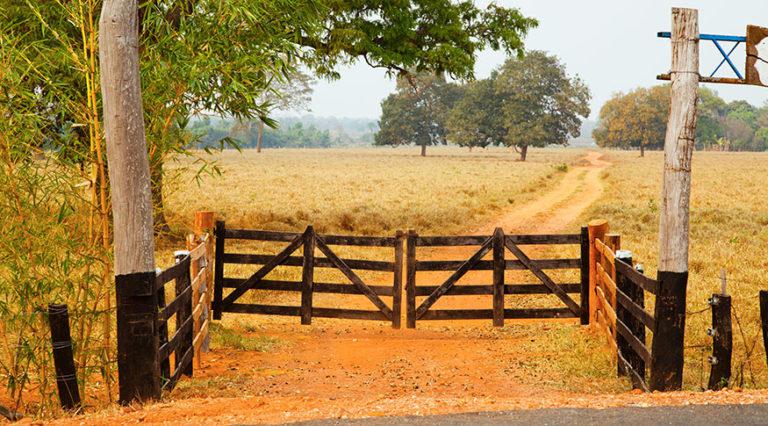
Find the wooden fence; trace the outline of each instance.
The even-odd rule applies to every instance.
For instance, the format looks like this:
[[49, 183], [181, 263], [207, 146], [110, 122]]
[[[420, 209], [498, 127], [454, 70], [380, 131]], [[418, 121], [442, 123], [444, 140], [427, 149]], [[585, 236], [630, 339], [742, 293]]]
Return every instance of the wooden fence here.
[[[217, 220], [215, 233], [216, 241], [216, 260], [214, 292], [214, 319], [221, 319], [223, 312], [299, 316], [302, 324], [310, 324], [313, 317], [389, 321], [394, 328], [400, 328], [402, 283], [403, 233], [399, 232], [392, 237], [320, 235], [310, 226], [302, 233], [268, 231], [226, 228], [225, 222]], [[374, 309], [323, 308], [313, 306], [313, 293], [327, 293], [365, 296]], [[299, 306], [274, 305], [238, 302], [248, 291], [269, 290], [301, 293], [301, 301]], [[330, 246], [392, 247], [392, 260], [369, 260], [340, 258]], [[275, 255], [230, 252], [226, 244], [232, 240], [239, 240], [289, 243]], [[268, 279], [267, 275], [280, 265], [285, 266], [301, 267], [301, 281], [276, 280]], [[365, 283], [355, 270], [386, 272], [392, 273], [392, 285], [373, 285]], [[317, 268], [327, 268], [339, 270], [349, 282], [345, 283], [315, 282], [314, 273]], [[261, 265], [256, 272], [246, 277], [231, 277], [225, 269], [226, 265]], [[392, 303], [388, 306], [380, 297], [392, 297]], [[292, 255], [303, 247], [302, 256]], [[325, 256], [316, 256], [316, 249]], [[224, 295], [224, 289], [231, 289], [228, 294]]]
[[[535, 235], [505, 235], [502, 229], [497, 228], [492, 236], [433, 236], [421, 237], [413, 231], [409, 231], [407, 241], [407, 281], [406, 288], [407, 310], [407, 327], [414, 328], [418, 320], [492, 319], [495, 326], [503, 326], [505, 318], [513, 319], [536, 318], [581, 318], [586, 325], [587, 300], [586, 295], [588, 276], [587, 252], [588, 244], [586, 227], [579, 234]], [[455, 247], [460, 246], [479, 246], [478, 250], [467, 260], [444, 260], [418, 261], [417, 256], [417, 247]], [[521, 249], [519, 245], [580, 245], [579, 257], [560, 259], [532, 259]], [[431, 309], [442, 296], [492, 295], [492, 309]], [[520, 295], [541, 294], [554, 294], [564, 306], [548, 308], [505, 308], [505, 295]], [[478, 285], [455, 285], [468, 271], [492, 271], [492, 284]], [[417, 273], [424, 271], [454, 271], [442, 284], [417, 285]], [[572, 269], [580, 271], [579, 282], [557, 283], [544, 271], [553, 269]], [[509, 270], [529, 270], [537, 279], [539, 283], [505, 283], [505, 272]], [[574, 301], [569, 294], [581, 294], [580, 303]], [[482, 260], [490, 251], [494, 257], [490, 260]], [[427, 296], [419, 305], [415, 299], [420, 296]], [[507, 251], [515, 258], [507, 259]]]
[[[685, 303], [680, 301], [675, 289], [663, 289], [658, 280], [647, 277], [633, 267], [632, 253], [620, 249], [620, 236], [607, 234], [607, 223], [600, 221], [590, 223], [589, 229], [590, 245], [590, 267], [589, 296], [592, 301], [590, 313], [591, 323], [605, 334], [617, 364], [618, 374], [630, 376], [633, 387], [647, 391], [660, 390], [669, 390], [669, 379], [681, 373], [677, 371], [678, 357], [682, 356], [683, 345], [682, 324], [678, 319], [685, 316]], [[646, 294], [651, 294], [655, 299], [654, 314], [646, 311]], [[653, 334], [652, 345], [647, 344], [647, 330]], [[650, 381], [646, 381], [646, 369], [650, 368]]]

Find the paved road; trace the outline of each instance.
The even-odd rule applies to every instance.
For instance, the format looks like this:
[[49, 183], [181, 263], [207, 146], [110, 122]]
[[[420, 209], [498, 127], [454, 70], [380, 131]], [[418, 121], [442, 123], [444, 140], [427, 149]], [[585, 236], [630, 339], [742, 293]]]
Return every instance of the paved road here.
[[386, 425], [430, 425], [434, 424], [447, 425], [549, 425], [553, 426], [596, 425], [622, 425], [629, 426], [660, 425], [768, 425], [768, 403], [754, 405], [697, 405], [674, 407], [624, 407], [601, 409], [565, 408], [498, 412], [486, 412], [418, 417], [414, 416], [344, 420], [327, 420], [296, 423], [298, 425], [317, 426], [338, 425], [359, 425], [363, 426]]

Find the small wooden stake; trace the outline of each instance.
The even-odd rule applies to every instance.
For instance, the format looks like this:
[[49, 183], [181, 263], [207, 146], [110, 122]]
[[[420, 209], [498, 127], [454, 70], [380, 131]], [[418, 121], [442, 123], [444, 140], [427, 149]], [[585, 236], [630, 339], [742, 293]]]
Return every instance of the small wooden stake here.
[[50, 304], [48, 308], [50, 329], [57, 386], [61, 407], [66, 410], [74, 410], [79, 411], [81, 407], [81, 402], [73, 356], [72, 345], [67, 305], [61, 304]]
[[710, 360], [711, 368], [708, 388], [712, 390], [718, 390], [728, 386], [731, 375], [732, 343], [731, 296], [713, 294], [711, 299], [712, 315], [713, 353]]

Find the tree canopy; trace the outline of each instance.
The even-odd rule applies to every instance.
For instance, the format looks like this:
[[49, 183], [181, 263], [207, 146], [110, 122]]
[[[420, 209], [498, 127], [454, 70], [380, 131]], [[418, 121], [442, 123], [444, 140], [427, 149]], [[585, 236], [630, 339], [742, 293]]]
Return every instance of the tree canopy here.
[[519, 152], [524, 162], [529, 146], [541, 147], [553, 144], [565, 145], [570, 137], [579, 137], [582, 120], [589, 115], [590, 91], [578, 77], [570, 77], [558, 58], [541, 51], [531, 51], [521, 58], [510, 58], [486, 80], [470, 83], [463, 98], [457, 102], [450, 114], [448, 139], [461, 145], [470, 146], [484, 146], [490, 143], [501, 144], [512, 147]]
[[[599, 123], [593, 134], [596, 142], [599, 146], [627, 149], [632, 148], [640, 148], [642, 154], [646, 148], [659, 149], [663, 147], [669, 110], [670, 92], [668, 84], [647, 88], [639, 88], [627, 93], [617, 93], [601, 107]], [[696, 137], [696, 148], [745, 151], [763, 151], [768, 149], [766, 137], [768, 124], [768, 107], [757, 108], [744, 101], [725, 102], [717, 93], [703, 86], [699, 91]]]

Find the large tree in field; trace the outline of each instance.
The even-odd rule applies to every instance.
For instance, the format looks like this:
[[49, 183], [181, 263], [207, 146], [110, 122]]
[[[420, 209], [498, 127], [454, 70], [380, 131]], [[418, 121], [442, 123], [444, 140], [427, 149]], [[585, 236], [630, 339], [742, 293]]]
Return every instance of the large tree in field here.
[[626, 94], [617, 94], [604, 104], [600, 112], [600, 122], [593, 135], [598, 146], [605, 147], [639, 148], [641, 158], [646, 148], [659, 149], [663, 144], [666, 128], [669, 99], [669, 92], [667, 86], [656, 86], [648, 89], [639, 88]]
[[446, 144], [446, 120], [448, 112], [459, 96], [460, 89], [456, 84], [448, 83], [443, 76], [430, 73], [419, 73], [412, 75], [404, 76], [398, 79], [396, 92], [388, 96], [382, 103], [382, 114], [379, 124], [380, 129], [375, 136], [375, 145], [394, 145], [414, 144], [421, 147], [421, 156], [425, 156], [427, 145]]
[[589, 115], [590, 92], [586, 85], [577, 77], [568, 76], [564, 66], [556, 57], [540, 51], [530, 51], [522, 58], [507, 59], [494, 81], [494, 93], [501, 99], [503, 119], [507, 132], [502, 142], [519, 152], [521, 161], [525, 161], [529, 146], [542, 147], [549, 145], [567, 145], [569, 137], [579, 137], [582, 120]]
[[520, 160], [525, 161], [529, 146], [542, 147], [553, 144], [566, 145], [570, 137], [579, 137], [582, 120], [590, 114], [588, 103], [590, 99], [589, 90], [579, 78], [568, 76], [564, 66], [557, 58], [540, 51], [531, 51], [520, 57], [509, 59], [485, 81], [473, 83], [467, 90], [467, 96], [457, 103], [451, 113], [449, 139], [467, 145], [474, 143], [481, 145], [491, 143], [503, 144], [514, 148], [520, 155]]

